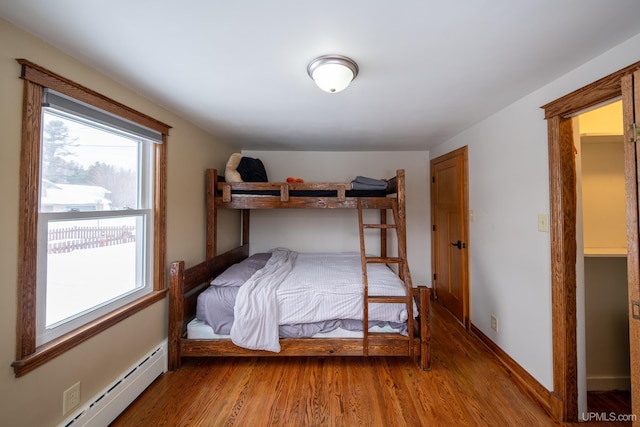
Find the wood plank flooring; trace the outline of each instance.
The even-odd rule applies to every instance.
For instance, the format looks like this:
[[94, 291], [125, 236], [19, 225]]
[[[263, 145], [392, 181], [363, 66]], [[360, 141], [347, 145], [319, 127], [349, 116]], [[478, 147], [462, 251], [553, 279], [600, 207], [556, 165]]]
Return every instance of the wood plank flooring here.
[[[483, 345], [466, 331], [438, 303], [433, 303], [432, 334], [432, 370], [420, 371], [415, 361], [404, 357], [370, 358], [200, 358], [188, 359], [179, 371], [162, 374], [111, 426], [376, 426], [575, 426], [579, 424], [556, 424], [548, 417], [542, 408], [518, 389], [507, 373]], [[630, 426], [631, 423], [606, 422], [602, 423], [591, 422], [580, 426]], [[589, 403], [591, 412], [596, 406], [601, 399]], [[627, 413], [622, 406], [616, 413]]]

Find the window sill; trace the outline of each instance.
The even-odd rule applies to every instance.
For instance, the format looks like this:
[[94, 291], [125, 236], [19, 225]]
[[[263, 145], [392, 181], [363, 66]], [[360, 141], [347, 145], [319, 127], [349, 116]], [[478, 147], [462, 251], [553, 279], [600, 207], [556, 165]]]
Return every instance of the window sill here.
[[97, 335], [112, 326], [157, 302], [165, 298], [167, 289], [155, 291], [119, 309], [88, 324], [56, 339], [37, 348], [35, 352], [19, 360], [14, 361], [12, 365], [16, 377], [20, 377], [87, 340]]

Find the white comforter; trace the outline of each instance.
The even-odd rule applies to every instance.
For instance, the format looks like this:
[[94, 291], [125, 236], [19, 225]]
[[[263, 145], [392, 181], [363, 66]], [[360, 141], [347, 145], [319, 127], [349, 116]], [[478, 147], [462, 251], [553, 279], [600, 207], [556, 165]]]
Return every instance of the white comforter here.
[[[238, 291], [234, 309], [235, 320], [231, 329], [231, 339], [236, 345], [255, 350], [280, 351], [278, 327], [285, 324], [308, 323], [334, 319], [351, 319], [362, 320], [363, 306], [362, 272], [359, 253], [338, 253], [306, 254], [279, 248], [274, 250], [265, 267], [255, 273]], [[384, 265], [368, 264], [369, 295], [405, 295], [404, 285], [395, 273]], [[369, 320], [403, 322], [407, 320], [407, 312], [405, 304], [370, 304], [369, 309]], [[414, 316], [418, 314], [414, 303]]]

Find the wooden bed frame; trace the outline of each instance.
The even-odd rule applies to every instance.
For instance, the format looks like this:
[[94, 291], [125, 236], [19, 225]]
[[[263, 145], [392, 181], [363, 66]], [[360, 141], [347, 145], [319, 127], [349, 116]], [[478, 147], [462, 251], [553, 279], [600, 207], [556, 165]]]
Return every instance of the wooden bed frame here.
[[[230, 339], [189, 339], [186, 334], [187, 324], [195, 317], [197, 296], [208, 287], [211, 280], [233, 264], [241, 261], [249, 256], [249, 213], [251, 209], [297, 208], [316, 209], [359, 209], [376, 209], [380, 211], [380, 224], [371, 227], [380, 229], [380, 257], [367, 261], [382, 263], [394, 260], [406, 264], [406, 232], [404, 190], [404, 170], [398, 170], [395, 177], [388, 180], [387, 193], [392, 197], [349, 197], [347, 191], [351, 189], [351, 183], [225, 183], [214, 168], [206, 172], [207, 218], [207, 260], [187, 269], [183, 261], [172, 262], [170, 268], [169, 311], [169, 370], [179, 369], [182, 357], [265, 356], [274, 357], [295, 356], [401, 356], [417, 358], [419, 366], [425, 370], [430, 368], [430, 304], [431, 290], [425, 286], [412, 287], [408, 267], [405, 273], [398, 273], [406, 284], [408, 293], [416, 302], [420, 316], [415, 320], [410, 316], [408, 322], [409, 331], [413, 331], [413, 338], [408, 338], [399, 334], [364, 334], [363, 338], [280, 338], [281, 351], [277, 353], [247, 349], [234, 345]], [[239, 209], [242, 214], [242, 242], [240, 246], [221, 254], [216, 254], [217, 209]], [[387, 231], [390, 227], [398, 231], [398, 258], [387, 258]], [[336, 191], [334, 196], [290, 196], [291, 191]], [[276, 195], [254, 197], [248, 196], [234, 197], [234, 191], [276, 191]], [[387, 226], [386, 215], [388, 209], [393, 211], [394, 223]], [[361, 249], [363, 253], [363, 274], [366, 270], [363, 238], [361, 233]], [[362, 232], [363, 225], [360, 214], [360, 226]], [[368, 305], [364, 304], [366, 315]]]

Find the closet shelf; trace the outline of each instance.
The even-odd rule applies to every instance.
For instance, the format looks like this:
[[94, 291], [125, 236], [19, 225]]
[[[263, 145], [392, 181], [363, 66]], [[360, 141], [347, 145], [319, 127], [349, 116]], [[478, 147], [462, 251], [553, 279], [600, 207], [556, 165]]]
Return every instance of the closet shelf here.
[[595, 247], [584, 247], [584, 257], [627, 257], [627, 247], [615, 247], [611, 248]]

